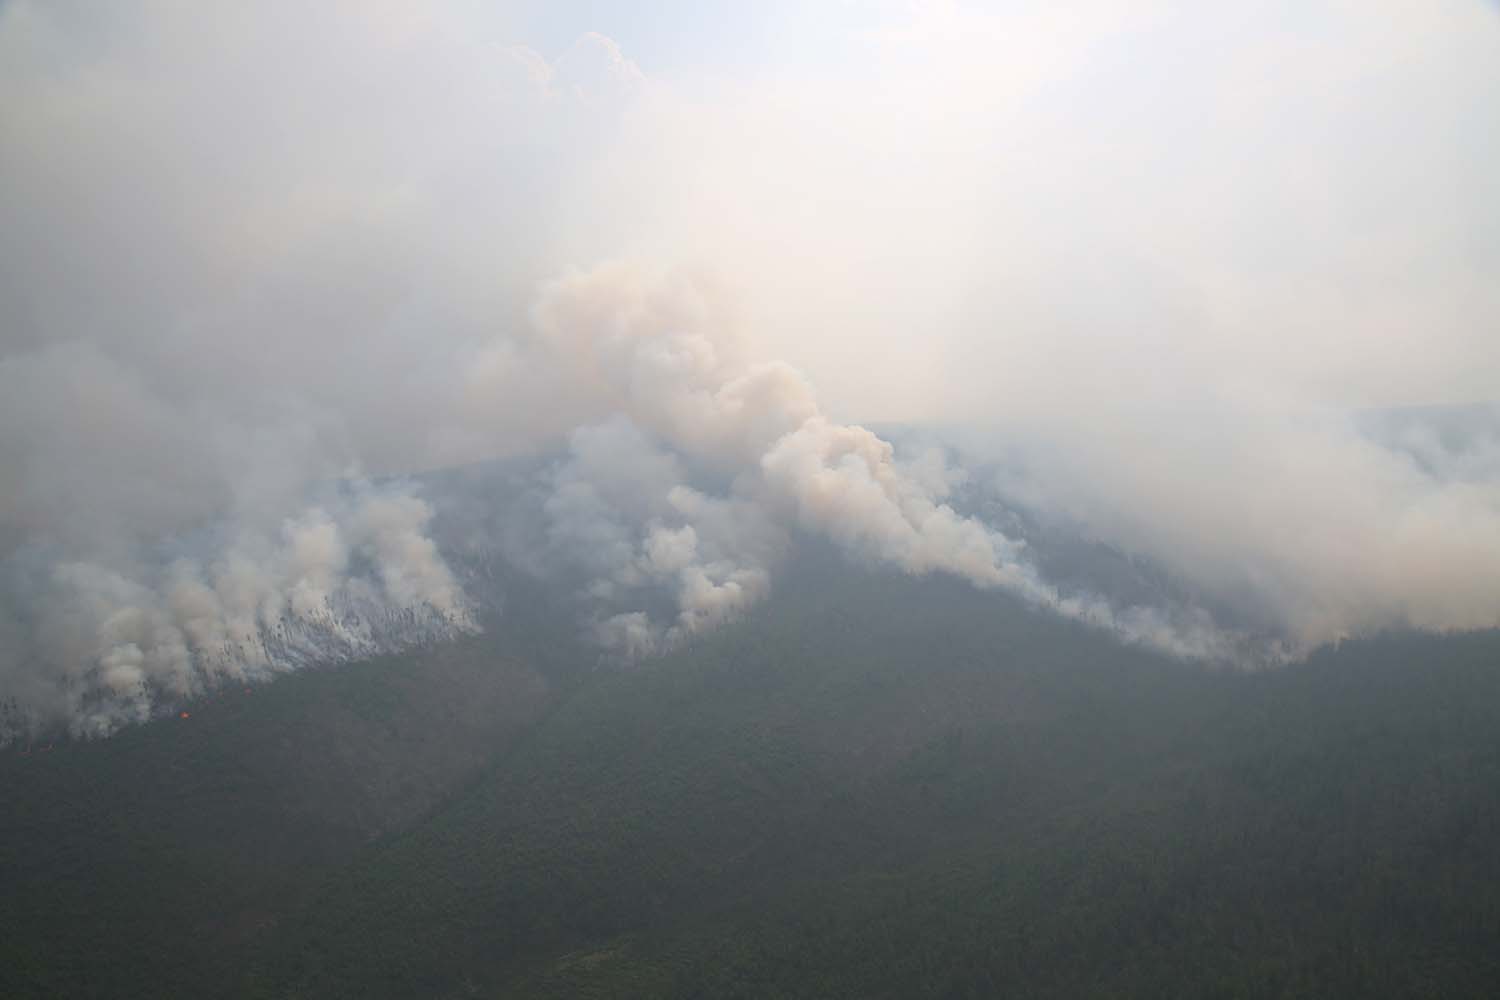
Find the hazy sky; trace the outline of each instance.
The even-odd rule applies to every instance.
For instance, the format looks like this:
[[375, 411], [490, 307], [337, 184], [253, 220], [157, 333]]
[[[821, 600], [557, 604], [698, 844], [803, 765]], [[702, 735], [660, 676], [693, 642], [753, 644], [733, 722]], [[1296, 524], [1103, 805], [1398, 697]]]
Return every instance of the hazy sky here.
[[[739, 3], [78, 2], [6, 0], [0, 10], [0, 552], [13, 582], [74, 562], [138, 577], [141, 545], [225, 520], [238, 526], [278, 596], [306, 583], [291, 570], [333, 513], [304, 509], [310, 484], [361, 472], [405, 472], [540, 449], [574, 451], [553, 484], [569, 496], [596, 472], [590, 440], [641, 448], [649, 468], [714, 466], [736, 489], [700, 504], [655, 483], [638, 524], [612, 509], [631, 580], [647, 565], [681, 583], [680, 598], [744, 601], [768, 587], [773, 539], [795, 522], [917, 572], [937, 567], [982, 581], [1019, 580], [1004, 542], [942, 518], [942, 491], [902, 478], [878, 444], [841, 421], [928, 422], [956, 428], [975, 451], [1008, 459], [1001, 487], [1247, 606], [1302, 644], [1393, 624], [1493, 626], [1500, 610], [1500, 446], [1490, 412], [1458, 443], [1420, 428], [1375, 441], [1359, 413], [1384, 407], [1497, 401], [1500, 383], [1500, 11], [1478, 0], [1399, 2]], [[382, 535], [353, 507], [328, 550], [339, 567], [352, 537], [426, 559], [423, 509], [381, 496], [372, 509], [401, 512], [397, 534]], [[852, 530], [846, 500], [883, 527]], [[765, 522], [743, 538], [723, 525]]]
[[[448, 325], [500, 326], [541, 276], [631, 254], [712, 270], [734, 295], [761, 351], [804, 367], [834, 410], [854, 418], [981, 417], [1068, 389], [1115, 404], [1314, 402], [1367, 405], [1492, 399], [1500, 355], [1498, 306], [1500, 16], [1479, 0], [1415, 3], [852, 3], [267, 4], [230, 13], [170, 4], [9, 4], [4, 8], [6, 185], [9, 342], [101, 337], [99, 310], [114, 324], [181, 325], [199, 297], [223, 312], [222, 290], [254, 295], [293, 254], [336, 256], [342, 280], [387, 288], [377, 316], [449, 309]], [[457, 303], [444, 281], [492, 301]], [[45, 289], [69, 272], [69, 295]], [[175, 272], [197, 287], [167, 289]], [[381, 269], [403, 271], [398, 290]]]

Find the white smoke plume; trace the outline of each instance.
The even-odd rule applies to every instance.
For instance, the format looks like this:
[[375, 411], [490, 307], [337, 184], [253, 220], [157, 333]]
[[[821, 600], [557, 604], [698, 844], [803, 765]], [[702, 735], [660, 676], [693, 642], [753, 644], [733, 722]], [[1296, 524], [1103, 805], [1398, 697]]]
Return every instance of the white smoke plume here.
[[207, 559], [185, 554], [123, 572], [85, 561], [57, 560], [23, 550], [5, 561], [5, 646], [0, 661], [0, 680], [7, 695], [0, 740], [64, 724], [75, 736], [98, 737], [228, 682], [252, 682], [307, 665], [363, 658], [449, 637], [476, 628], [469, 604], [426, 532], [431, 509], [404, 488], [360, 486], [287, 518], [274, 536], [239, 529], [225, 539], [209, 539]]
[[[984, 588], [1000, 588], [1040, 607], [1175, 655], [1229, 662], [1280, 658], [1280, 650], [1219, 629], [1204, 613], [1115, 606], [1095, 594], [1065, 594], [1043, 581], [1019, 541], [945, 503], [947, 476], [943, 468], [907, 469], [897, 462], [893, 446], [866, 428], [835, 422], [822, 412], [806, 379], [787, 365], [742, 363], [733, 337], [703, 305], [715, 298], [687, 277], [655, 275], [646, 268], [614, 263], [554, 282], [545, 290], [533, 314], [557, 375], [614, 410], [613, 416], [572, 433], [568, 457], [551, 474], [545, 508], [551, 552], [589, 577], [584, 591], [598, 612], [596, 639], [633, 657], [659, 652], [743, 612], [769, 592], [775, 566], [799, 532], [832, 541], [852, 557], [917, 575], [943, 571]], [[662, 621], [639, 607], [603, 613], [659, 588], [671, 590], [676, 616]], [[716, 495], [693, 486], [704, 477], [722, 484]]]

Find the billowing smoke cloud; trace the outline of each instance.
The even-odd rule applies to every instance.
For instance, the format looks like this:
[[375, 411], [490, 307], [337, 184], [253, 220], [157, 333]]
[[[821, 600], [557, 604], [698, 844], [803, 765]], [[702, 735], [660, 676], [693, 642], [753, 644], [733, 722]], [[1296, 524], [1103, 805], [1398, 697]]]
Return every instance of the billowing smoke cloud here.
[[61, 724], [80, 736], [106, 735], [122, 723], [148, 720], [159, 707], [199, 695], [225, 682], [251, 682], [310, 664], [359, 659], [453, 636], [476, 627], [467, 599], [426, 533], [430, 507], [403, 488], [356, 485], [343, 489], [285, 521], [274, 537], [237, 529], [227, 537], [176, 540], [152, 562], [140, 560], [133, 574], [24, 547], [3, 562], [0, 677], [6, 696], [0, 739]]
[[[1339, 637], [1398, 626], [1444, 629], [1500, 625], [1500, 461], [1492, 409], [1467, 409], [1462, 435], [1441, 429], [1452, 404], [1492, 398], [1500, 358], [1493, 94], [1500, 88], [1500, 23], [1485, 5], [1455, 0], [1381, 12], [1338, 0], [1231, 8], [1164, 1], [1051, 8], [979, 4], [735, 5], [775, 23], [776, 52], [725, 51], [722, 37], [644, 56], [655, 22], [598, 6], [268, 2], [242, 6], [8, 0], [0, 8], [0, 682], [8, 733], [51, 722], [99, 733], [225, 680], [362, 655], [474, 627], [476, 599], [422, 489], [385, 479], [516, 455], [548, 456], [532, 508], [496, 511], [464, 544], [576, 582], [584, 628], [607, 648], [638, 657], [681, 643], [763, 600], [801, 539], [822, 538], [854, 559], [908, 573], [948, 573], [1179, 655], [1239, 662], [1277, 660]], [[973, 500], [987, 484], [994, 502], [1060, 520], [1171, 575], [1178, 596], [1143, 599], [1060, 579], [1014, 526]], [[894, 450], [854, 420], [942, 425], [991, 471], [962, 475]], [[1415, 404], [1449, 405], [1410, 420], [1392, 415]]]
[[[739, 614], [769, 591], [775, 567], [799, 532], [834, 543], [855, 559], [918, 575], [941, 572], [1017, 595], [1030, 603], [1166, 652], [1224, 662], [1278, 657], [1278, 649], [1220, 629], [1202, 612], [1114, 606], [1096, 593], [1065, 593], [1043, 581], [1018, 540], [944, 502], [949, 484], [945, 468], [903, 468], [892, 445], [864, 427], [834, 422], [821, 410], [806, 379], [785, 364], [747, 364], [705, 305], [715, 297], [685, 277], [663, 277], [629, 265], [609, 265], [550, 284], [535, 309], [535, 320], [554, 373], [574, 392], [605, 402], [614, 415], [572, 432], [568, 456], [550, 474], [544, 507], [551, 555], [586, 575], [585, 594], [596, 610], [595, 638], [631, 657], [657, 652]], [[638, 604], [663, 588], [673, 594], [674, 617], [655, 617]], [[719, 483], [717, 493], [700, 489], [700, 482]]]
[[[732, 618], [769, 592], [771, 567], [791, 543], [786, 533], [748, 498], [713, 498], [689, 486], [685, 466], [625, 418], [578, 429], [571, 437], [569, 457], [550, 474], [551, 495], [545, 501], [550, 552], [557, 558], [580, 569], [589, 578], [584, 595], [596, 609], [595, 637], [605, 646], [635, 657], [649, 654]], [[664, 591], [673, 604], [671, 620], [660, 623], [637, 605]]]

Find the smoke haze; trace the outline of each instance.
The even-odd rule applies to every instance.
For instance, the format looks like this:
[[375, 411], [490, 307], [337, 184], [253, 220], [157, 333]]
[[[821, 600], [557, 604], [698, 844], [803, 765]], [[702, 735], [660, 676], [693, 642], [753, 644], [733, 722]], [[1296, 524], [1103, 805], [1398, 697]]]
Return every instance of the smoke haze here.
[[[736, 41], [675, 5], [353, 4], [8, 3], [0, 13], [0, 739], [56, 724], [96, 736], [221, 683], [426, 643], [480, 627], [481, 610], [437, 532], [424, 471], [519, 456], [542, 456], [527, 508], [493, 514], [534, 528], [476, 540], [535, 570], [579, 580], [580, 629], [613, 654], [646, 657], [736, 617], [767, 595], [799, 542], [816, 538], [861, 563], [915, 574], [948, 573], [1175, 655], [1234, 663], [1278, 662], [1331, 640], [1393, 628], [1462, 629], [1500, 626], [1500, 171], [1500, 19], [1490, 5], [1457, 0], [1384, 10], [1331, 0], [1226, 11], [1190, 4], [769, 3], [756, 13], [724, 7]], [[1041, 516], [1163, 567], [1195, 597], [1144, 602], [1049, 580], [1027, 539], [972, 498]], [[940, 427], [938, 451], [902, 451], [867, 426]]]

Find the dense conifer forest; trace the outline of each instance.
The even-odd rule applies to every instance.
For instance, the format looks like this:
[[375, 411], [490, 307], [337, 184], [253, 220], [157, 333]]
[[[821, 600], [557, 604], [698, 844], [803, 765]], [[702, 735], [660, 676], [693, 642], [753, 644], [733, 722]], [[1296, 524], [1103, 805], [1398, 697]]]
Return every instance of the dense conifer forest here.
[[805, 567], [749, 618], [662, 659], [629, 668], [603, 665], [574, 639], [571, 619], [542, 598], [517, 597], [483, 635], [418, 654], [298, 674], [249, 691], [234, 688], [108, 741], [14, 748], [0, 757], [1, 994], [10, 997], [846, 997], [1481, 996], [1500, 980], [1500, 635], [1390, 636], [1345, 644], [1280, 670], [1239, 674], [1163, 659], [958, 582]]

